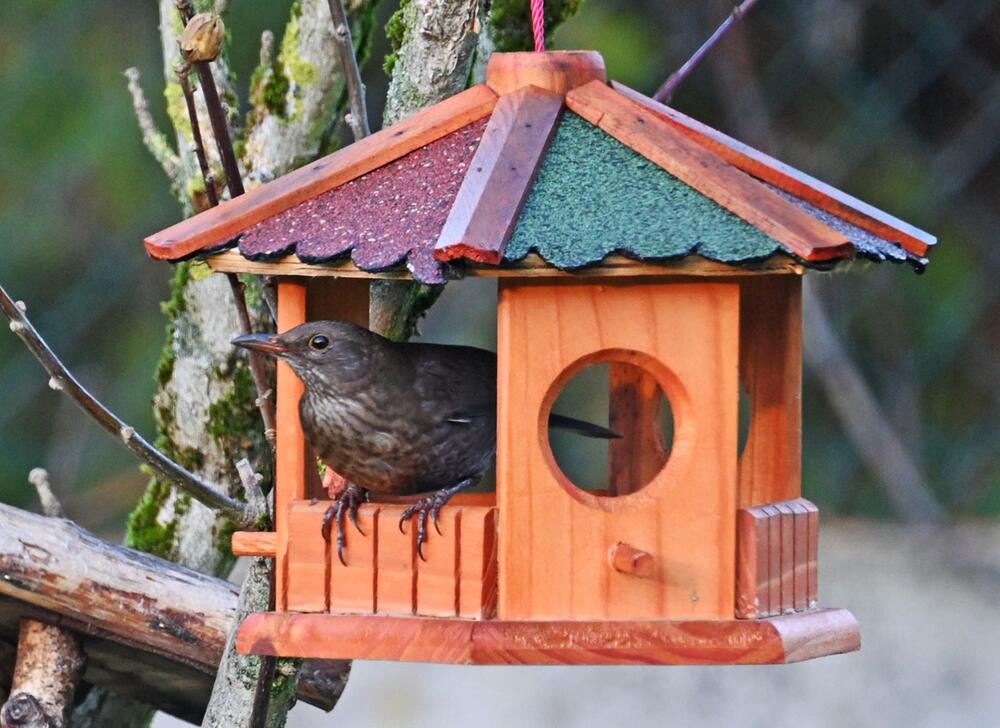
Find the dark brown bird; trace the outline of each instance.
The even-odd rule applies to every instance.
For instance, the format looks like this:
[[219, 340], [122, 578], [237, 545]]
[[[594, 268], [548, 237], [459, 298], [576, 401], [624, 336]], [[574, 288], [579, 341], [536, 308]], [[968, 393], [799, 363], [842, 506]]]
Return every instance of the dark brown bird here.
[[[286, 361], [303, 382], [305, 391], [299, 406], [305, 438], [323, 462], [351, 483], [324, 518], [324, 536], [328, 539], [331, 521], [336, 520], [338, 531], [338, 553], [343, 562], [345, 514], [357, 527], [356, 510], [372, 493], [398, 495], [429, 493], [404, 510], [399, 527], [419, 513], [417, 544], [421, 557], [429, 515], [437, 528], [438, 512], [454, 494], [477, 483], [489, 466], [496, 449], [496, 354], [474, 347], [394, 342], [353, 324], [341, 321], [316, 321], [300, 325], [280, 335], [259, 334], [239, 336], [231, 343], [278, 357]], [[613, 438], [619, 435], [599, 426], [553, 414], [549, 424], [592, 437]]]

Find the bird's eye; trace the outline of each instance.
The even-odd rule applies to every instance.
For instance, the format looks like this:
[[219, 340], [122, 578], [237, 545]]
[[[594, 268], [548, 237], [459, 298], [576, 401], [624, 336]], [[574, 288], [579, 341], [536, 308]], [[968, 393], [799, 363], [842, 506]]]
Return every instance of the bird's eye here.
[[309, 341], [310, 348], [316, 351], [321, 351], [327, 348], [330, 343], [328, 337], [321, 335], [314, 335]]

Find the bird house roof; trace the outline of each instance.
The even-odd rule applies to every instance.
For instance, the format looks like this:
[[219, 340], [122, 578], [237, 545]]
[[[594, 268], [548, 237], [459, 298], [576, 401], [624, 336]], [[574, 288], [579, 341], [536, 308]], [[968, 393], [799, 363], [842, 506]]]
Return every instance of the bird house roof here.
[[152, 258], [175, 261], [204, 256], [219, 269], [314, 275], [321, 272], [409, 276], [426, 283], [440, 283], [464, 269], [489, 274], [557, 271], [672, 263], [692, 258], [751, 268], [767, 268], [782, 260], [825, 269], [858, 257], [924, 265], [936, 238], [618, 83], [607, 84], [602, 57], [593, 52], [495, 53], [490, 62], [486, 81], [345, 148], [145, 239]]

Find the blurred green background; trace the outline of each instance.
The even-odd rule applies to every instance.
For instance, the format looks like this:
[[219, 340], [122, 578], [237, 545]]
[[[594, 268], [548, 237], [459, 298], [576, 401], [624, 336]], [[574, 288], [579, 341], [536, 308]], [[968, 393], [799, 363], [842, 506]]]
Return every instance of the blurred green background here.
[[[1000, 0], [765, 0], [677, 93], [673, 106], [940, 236], [940, 245], [925, 276], [887, 264], [870, 270], [826, 276], [821, 291], [854, 358], [947, 509], [958, 516], [1000, 514], [1000, 392], [995, 353], [1000, 347], [1000, 247], [994, 241], [1000, 217]], [[176, 220], [180, 214], [163, 175], [141, 145], [122, 71], [137, 65], [157, 120], [166, 130], [156, 2], [37, 0], [5, 4], [0, 36], [0, 281], [20, 300], [60, 355], [96, 394], [142, 432], [152, 433], [153, 368], [164, 339], [159, 303], [166, 296], [169, 267], [145, 259], [141, 237]], [[34, 495], [25, 478], [31, 468], [44, 465], [72, 517], [107, 535], [116, 535], [145, 482], [132, 458], [48, 387], [40, 369], [11, 334], [0, 335], [0, 501], [33, 507]], [[556, 48], [596, 48], [603, 53], [612, 77], [650, 94], [707, 36], [733, 5], [722, 1], [587, 0], [581, 13], [556, 32]], [[813, 374], [807, 372], [805, 399], [805, 491], [825, 512], [892, 516], [882, 491], [845, 436]], [[289, 2], [232, 2], [232, 64], [245, 89], [265, 27], [280, 32]], [[453, 317], [445, 307], [426, 325], [429, 336], [458, 318], [478, 329], [462, 333], [472, 341], [491, 338], [489, 312]], [[385, 81], [380, 65], [385, 43], [380, 33], [366, 74], [373, 112], [381, 107]], [[395, 7], [388, 0], [379, 11], [384, 20]]]

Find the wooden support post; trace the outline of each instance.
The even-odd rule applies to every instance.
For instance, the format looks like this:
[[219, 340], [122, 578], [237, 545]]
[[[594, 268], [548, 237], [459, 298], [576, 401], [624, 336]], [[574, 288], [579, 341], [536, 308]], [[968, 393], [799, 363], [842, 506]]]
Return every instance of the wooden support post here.
[[78, 639], [64, 629], [26, 618], [21, 623], [15, 668], [9, 698], [0, 711], [0, 725], [4, 728], [63, 728], [66, 724], [76, 686], [82, 674], [86, 660]]
[[[307, 450], [298, 409], [303, 390], [302, 383], [286, 363], [279, 361], [277, 365], [277, 413], [275, 519], [277, 532], [280, 536], [277, 546], [277, 561], [275, 571], [276, 590], [275, 595], [276, 610], [283, 611], [286, 607], [288, 512], [291, 502], [305, 498], [306, 485], [305, 472]], [[278, 286], [278, 314], [277, 329], [280, 334], [306, 321], [306, 284], [291, 280], [280, 280]]]
[[667, 461], [668, 453], [659, 419], [663, 398], [662, 391], [654, 376], [638, 366], [623, 362], [610, 362], [610, 375], [609, 428], [623, 436], [609, 443], [609, 471], [608, 496], [626, 495], [640, 489], [658, 474]]
[[747, 441], [739, 460], [738, 507], [742, 508], [793, 499], [800, 495], [801, 467], [801, 399], [802, 365], [801, 276], [762, 276], [744, 278], [740, 283], [740, 377], [749, 399], [751, 419]]

